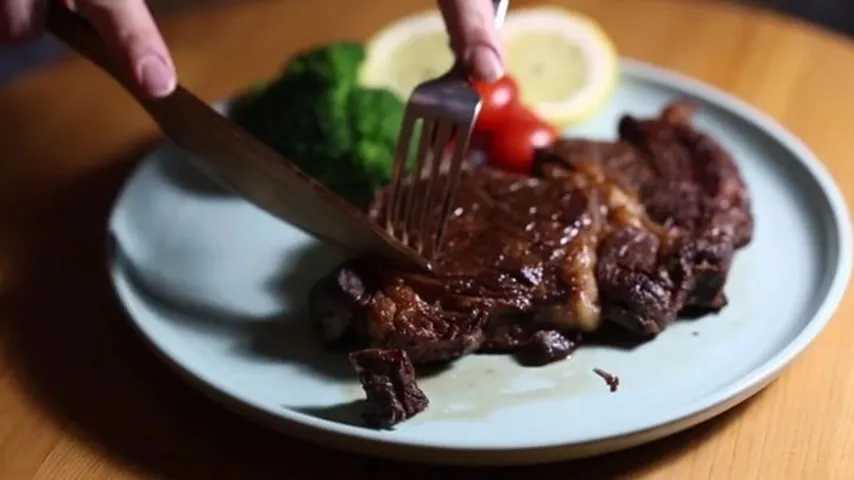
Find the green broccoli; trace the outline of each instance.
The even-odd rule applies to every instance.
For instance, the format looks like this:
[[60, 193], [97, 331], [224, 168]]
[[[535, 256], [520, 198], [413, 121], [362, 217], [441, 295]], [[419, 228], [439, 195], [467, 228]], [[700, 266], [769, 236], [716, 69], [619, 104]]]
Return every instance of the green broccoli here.
[[355, 204], [365, 207], [376, 190], [389, 181], [395, 146], [404, 105], [392, 92], [379, 89], [366, 89], [356, 85], [358, 69], [364, 58], [364, 49], [358, 44], [338, 43], [299, 55], [290, 62], [281, 76], [270, 84], [243, 97], [233, 106], [232, 116], [238, 123], [286, 157], [296, 162], [300, 168]]
[[287, 66], [285, 72], [285, 76], [292, 76], [309, 77], [322, 83], [355, 86], [357, 81], [358, 70], [365, 57], [365, 50], [360, 44], [342, 42], [307, 52], [294, 58]]
[[387, 90], [377, 89], [356, 88], [350, 93], [349, 103], [350, 123], [355, 142], [354, 151], [357, 165], [368, 173], [369, 177], [377, 182], [374, 187], [379, 187], [389, 182], [396, 144], [403, 115], [403, 105], [396, 95]]

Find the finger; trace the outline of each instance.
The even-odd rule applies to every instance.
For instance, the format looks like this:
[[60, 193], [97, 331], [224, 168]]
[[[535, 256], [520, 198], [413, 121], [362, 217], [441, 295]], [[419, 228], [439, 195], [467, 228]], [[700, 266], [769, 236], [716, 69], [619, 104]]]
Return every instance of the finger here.
[[43, 26], [47, 3], [46, 0], [5, 0], [0, 5], [0, 41], [12, 41], [25, 40], [31, 38], [41, 32]]
[[136, 83], [143, 94], [153, 98], [166, 96], [174, 90], [177, 82], [174, 64], [163, 40], [143, 0], [75, 0], [76, 10], [87, 18], [110, 48], [114, 57]]
[[504, 72], [503, 59], [499, 37], [495, 29], [493, 4], [491, 0], [438, 0], [451, 40], [451, 46], [458, 60], [462, 62], [472, 76], [478, 79], [491, 82], [503, 76]]

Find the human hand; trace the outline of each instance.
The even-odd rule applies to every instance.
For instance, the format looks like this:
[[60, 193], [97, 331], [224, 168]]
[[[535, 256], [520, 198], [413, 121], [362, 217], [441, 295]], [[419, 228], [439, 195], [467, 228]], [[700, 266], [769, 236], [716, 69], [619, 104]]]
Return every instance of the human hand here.
[[[165, 97], [174, 90], [177, 82], [175, 69], [172, 59], [147, 7], [144, 0], [62, 0], [64, 4], [84, 17], [90, 22], [108, 47], [114, 59], [128, 74], [143, 94], [153, 98]], [[13, 42], [27, 39], [39, 34], [43, 28], [49, 0], [0, 0], [0, 42]]]
[[451, 39], [451, 46], [458, 60], [463, 63], [470, 75], [479, 80], [493, 82], [504, 75], [503, 55], [499, 38], [495, 26], [495, 14], [492, 0], [437, 0]]

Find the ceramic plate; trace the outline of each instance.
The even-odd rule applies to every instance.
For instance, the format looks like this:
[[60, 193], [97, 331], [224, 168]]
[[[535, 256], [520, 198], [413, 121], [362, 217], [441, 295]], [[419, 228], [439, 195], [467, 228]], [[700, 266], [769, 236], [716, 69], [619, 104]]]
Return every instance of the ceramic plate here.
[[[846, 287], [851, 259], [850, 228], [844, 202], [828, 173], [804, 145], [771, 120], [737, 100], [692, 80], [633, 61], [624, 61], [622, 81], [609, 107], [572, 134], [613, 139], [620, 114], [655, 115], [671, 99], [690, 98], [702, 106], [695, 122], [734, 154], [752, 194], [756, 221], [755, 241], [738, 253], [726, 289], [731, 304], [719, 314], [676, 323], [655, 340], [631, 349], [585, 346], [570, 359], [540, 368], [519, 367], [508, 355], [471, 355], [418, 381], [432, 402], [428, 410], [388, 432], [362, 428], [359, 416], [363, 394], [343, 355], [323, 349], [304, 311], [309, 286], [343, 259], [339, 253], [221, 189], [188, 166], [183, 153], [167, 145], [151, 153], [133, 174], [116, 203], [110, 225], [113, 242], [109, 260], [117, 292], [135, 326], [164, 358], [209, 394], [277, 429], [329, 445], [372, 454], [428, 461], [501, 464], [537, 462], [585, 456], [623, 448], [662, 437], [717, 415], [761, 389], [813, 340], [829, 320]], [[620, 389], [613, 394], [592, 370], [599, 367], [621, 377]]]

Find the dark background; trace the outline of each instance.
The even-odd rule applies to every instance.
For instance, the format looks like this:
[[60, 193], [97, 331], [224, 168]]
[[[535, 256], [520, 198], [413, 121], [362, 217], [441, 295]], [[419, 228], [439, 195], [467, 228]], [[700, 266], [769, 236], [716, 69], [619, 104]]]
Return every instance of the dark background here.
[[849, 35], [854, 35], [854, 2], [850, 0], [741, 0], [742, 3], [758, 5], [778, 10], [828, 27]]
[[[854, 34], [854, 0], [728, 0], [735, 2], [777, 10], [826, 27], [849, 36]], [[22, 71], [59, 56], [63, 50], [61, 46], [49, 38], [43, 38], [26, 45], [0, 46], [0, 84], [9, 80]], [[156, 14], [164, 14], [178, 8], [191, 8], [200, 4], [222, 0], [148, 0]], [[720, 0], [676, 0], [680, 1], [722, 1]], [[610, 0], [600, 0], [606, 2]]]

